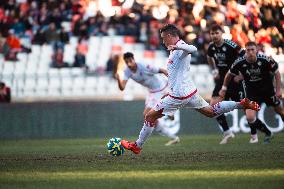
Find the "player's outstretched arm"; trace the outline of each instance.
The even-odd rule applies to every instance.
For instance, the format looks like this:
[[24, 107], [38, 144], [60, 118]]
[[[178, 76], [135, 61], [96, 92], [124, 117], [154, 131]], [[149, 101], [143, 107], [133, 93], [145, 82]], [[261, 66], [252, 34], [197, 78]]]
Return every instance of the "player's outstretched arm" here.
[[215, 60], [211, 57], [207, 55], [207, 61], [210, 66], [212, 70], [212, 74], [214, 79], [217, 80], [215, 79], [219, 79], [219, 72], [215, 63]]
[[168, 50], [182, 50], [186, 52], [187, 53], [191, 53], [189, 54], [196, 52], [197, 50], [197, 49], [194, 45], [190, 45], [183, 43], [185, 44], [174, 45], [170, 45], [168, 46]]
[[159, 73], [161, 73], [168, 77], [168, 73], [166, 69], [160, 68], [159, 69]]
[[230, 73], [230, 72], [229, 70], [225, 76], [222, 88], [221, 89], [219, 92], [219, 96], [223, 98], [224, 98], [227, 90], [227, 88], [229, 84], [229, 83], [231, 80], [233, 76], [234, 75]]
[[118, 86], [121, 91], [123, 91], [124, 90], [127, 83], [127, 80], [123, 80], [121, 79], [119, 74], [117, 72], [115, 75], [115, 79], [116, 78], [118, 82]]

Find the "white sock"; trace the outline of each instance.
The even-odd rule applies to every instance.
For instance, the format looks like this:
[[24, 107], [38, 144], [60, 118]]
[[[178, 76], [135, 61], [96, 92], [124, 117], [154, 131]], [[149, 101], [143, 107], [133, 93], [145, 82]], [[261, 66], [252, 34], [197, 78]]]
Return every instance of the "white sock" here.
[[136, 145], [140, 148], [142, 148], [143, 145], [150, 136], [154, 129], [153, 125], [152, 128], [149, 123], [145, 121], [143, 126], [140, 132], [139, 137], [136, 141]]
[[164, 127], [159, 121], [155, 129], [155, 131], [156, 131], [161, 135], [166, 136], [172, 139], [175, 139], [176, 137], [176, 135], [171, 133], [167, 127], [166, 129], [165, 125]]
[[258, 138], [257, 134], [253, 134], [255, 135], [251, 135], [251, 138], [255, 139]]
[[228, 135], [232, 133], [232, 131], [230, 129], [226, 131], [225, 130], [224, 135]]
[[213, 110], [214, 111], [216, 115], [215, 117], [217, 117], [222, 114], [225, 113], [229, 112], [235, 109], [242, 109], [243, 107], [239, 102], [231, 101], [223, 101], [219, 102], [212, 106]]

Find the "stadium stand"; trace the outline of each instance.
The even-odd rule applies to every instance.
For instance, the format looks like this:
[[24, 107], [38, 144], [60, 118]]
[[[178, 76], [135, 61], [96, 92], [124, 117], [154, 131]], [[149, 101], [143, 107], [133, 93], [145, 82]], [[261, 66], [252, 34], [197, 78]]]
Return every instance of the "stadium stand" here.
[[[106, 7], [109, 11], [102, 11], [98, 9], [90, 10], [89, 3], [99, 3], [99, 0], [87, 1], [73, 1], [69, 0], [61, 1], [10, 0], [3, 2], [0, 6], [0, 36], [0, 80], [11, 86], [13, 100], [42, 99], [51, 97], [56, 99], [61, 98], [91, 97], [98, 98], [104, 97], [129, 99], [144, 95], [144, 90], [138, 86], [130, 84], [125, 92], [120, 92], [116, 86], [116, 82], [106, 70], [106, 64], [110, 56], [128, 51], [132, 51], [138, 61], [165, 67], [167, 55], [159, 40], [158, 30], [164, 23], [174, 23], [181, 28], [182, 34], [187, 42], [192, 43], [199, 48], [199, 52], [192, 57], [192, 78], [196, 83], [202, 95], [208, 95], [213, 88], [213, 80], [205, 56], [209, 40], [208, 26], [213, 23], [223, 23], [226, 37], [234, 40], [241, 45], [248, 40], [254, 40], [260, 44], [259, 48], [279, 62], [282, 77], [284, 72], [283, 37], [284, 26], [283, 1], [279, 0], [267, 1], [262, 0], [258, 1], [185, 1], [181, 0], [171, 1], [134, 1], [130, 6], [126, 7], [126, 2], [113, 0], [109, 0], [111, 7]], [[67, 64], [68, 68], [51, 68], [53, 54], [59, 49], [63, 49], [63, 62]], [[72, 67], [77, 48], [86, 56], [86, 67]], [[17, 46], [14, 59], [9, 59], [9, 55], [12, 51], [7, 42], [9, 35], [13, 35], [21, 41]], [[155, 14], [153, 10], [161, 6], [169, 7], [164, 14]], [[55, 30], [49, 29], [55, 25]]]

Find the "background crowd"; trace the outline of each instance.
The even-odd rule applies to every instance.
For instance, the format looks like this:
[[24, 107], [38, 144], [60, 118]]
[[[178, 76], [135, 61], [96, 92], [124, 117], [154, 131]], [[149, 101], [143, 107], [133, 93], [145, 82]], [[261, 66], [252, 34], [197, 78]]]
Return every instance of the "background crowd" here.
[[[149, 1], [135, 0], [2, 0], [0, 4], [0, 51], [7, 60], [17, 60], [17, 52], [30, 52], [31, 44], [51, 44], [54, 50], [53, 61], [62, 61], [62, 54], [64, 50], [64, 45], [69, 42], [70, 36], [77, 36], [79, 40], [77, 51], [77, 59], [84, 63], [84, 56], [88, 50], [86, 45], [90, 36], [122, 35], [127, 36], [132, 36], [135, 42], [144, 43], [146, 48], [150, 50], [162, 49], [159, 37], [158, 29], [166, 23], [174, 23], [182, 30], [182, 34], [187, 42], [195, 44], [199, 49], [199, 53], [194, 63], [206, 63], [205, 56], [206, 51], [210, 38], [208, 31], [209, 26], [213, 23], [218, 23], [224, 26], [226, 36], [239, 44], [243, 47], [246, 42], [250, 40], [255, 41], [259, 44], [260, 49], [271, 55], [279, 54], [283, 54], [284, 42], [284, 3], [280, 0], [192, 0], [171, 0], [163, 1], [155, 0]], [[60, 67], [66, 66], [65, 62], [60, 62]], [[74, 62], [74, 66], [80, 66], [81, 63]], [[58, 65], [51, 64], [55, 67]]]

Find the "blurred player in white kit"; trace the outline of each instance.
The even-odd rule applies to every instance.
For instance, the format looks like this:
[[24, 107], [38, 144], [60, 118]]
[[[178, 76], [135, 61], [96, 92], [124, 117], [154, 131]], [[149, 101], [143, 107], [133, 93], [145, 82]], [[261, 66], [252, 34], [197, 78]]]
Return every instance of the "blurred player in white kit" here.
[[[119, 89], [124, 90], [129, 79], [132, 79], [143, 86], [148, 89], [148, 94], [146, 97], [145, 106], [143, 114], [144, 116], [158, 103], [160, 99], [168, 93], [168, 83], [167, 72], [165, 69], [156, 67], [152, 65], [139, 63], [135, 62], [134, 54], [130, 52], [125, 52], [123, 58], [127, 66], [126, 66], [121, 75], [117, 72], [115, 76], [118, 82]], [[166, 117], [157, 120], [157, 125], [154, 129], [160, 134], [169, 137], [171, 140], [164, 145], [168, 146], [180, 142], [180, 140], [176, 133], [179, 129], [180, 124], [179, 123], [179, 111], [174, 116]]]

